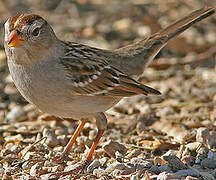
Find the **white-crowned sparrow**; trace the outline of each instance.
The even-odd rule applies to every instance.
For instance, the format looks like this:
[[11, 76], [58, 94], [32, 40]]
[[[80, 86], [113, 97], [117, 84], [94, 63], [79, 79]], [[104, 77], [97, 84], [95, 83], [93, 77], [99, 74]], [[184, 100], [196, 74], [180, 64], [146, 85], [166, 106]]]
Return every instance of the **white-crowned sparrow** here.
[[113, 106], [124, 97], [140, 94], [146, 95], [151, 94], [157, 95], [161, 93], [154, 89], [144, 85], [133, 79], [129, 76], [137, 76], [141, 74], [144, 69], [161, 49], [165, 46], [168, 41], [188, 28], [192, 25], [211, 15], [215, 12], [215, 8], [210, 7], [198, 10], [148, 38], [122, 48], [112, 51], [99, 49], [72, 42], [65, 42], [58, 39], [49, 24], [40, 16], [33, 14], [17, 14], [16, 16], [9, 18], [5, 25], [5, 48], [7, 56], [9, 69], [15, 84], [19, 91], [29, 102], [34, 104], [43, 111], [59, 117], [70, 118], [81, 120], [79, 127], [65, 149], [62, 155], [68, 155], [72, 145], [88, 118], [95, 117], [98, 133], [87, 157], [87, 161], [91, 160], [92, 154], [107, 125], [107, 121], [104, 112]]

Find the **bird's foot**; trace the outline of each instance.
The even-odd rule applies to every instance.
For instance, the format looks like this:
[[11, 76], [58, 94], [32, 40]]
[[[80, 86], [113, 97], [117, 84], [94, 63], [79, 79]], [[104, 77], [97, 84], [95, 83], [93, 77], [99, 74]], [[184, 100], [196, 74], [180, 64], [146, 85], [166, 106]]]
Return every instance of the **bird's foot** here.
[[61, 164], [68, 161], [72, 161], [73, 159], [69, 157], [67, 156], [69, 155], [62, 153], [64, 154], [58, 155], [52, 158], [53, 161], [58, 164]]
[[71, 170], [69, 171], [53, 173], [49, 176], [49, 180], [50, 179], [53, 177], [55, 177], [57, 179], [61, 177], [67, 176], [68, 175], [72, 175], [74, 179], [78, 179], [84, 174], [87, 169], [87, 168], [91, 162], [91, 160], [87, 160], [83, 161], [80, 163], [75, 167]]

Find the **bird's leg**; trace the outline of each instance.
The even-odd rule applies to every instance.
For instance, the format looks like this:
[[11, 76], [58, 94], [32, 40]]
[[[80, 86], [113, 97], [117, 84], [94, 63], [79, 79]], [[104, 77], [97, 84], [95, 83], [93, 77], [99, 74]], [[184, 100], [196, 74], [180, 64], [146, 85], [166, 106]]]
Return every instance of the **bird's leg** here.
[[76, 139], [86, 123], [86, 120], [82, 120], [76, 130], [68, 143], [64, 149], [63, 153], [59, 156], [57, 157], [55, 157], [55, 161], [59, 163], [63, 162], [66, 158], [67, 159], [69, 153], [72, 147], [72, 146], [74, 143]]
[[76, 139], [86, 123], [86, 121], [81, 121], [75, 132], [66, 146], [63, 152], [64, 155], [68, 155], [72, 147], [72, 146], [74, 143]]
[[87, 162], [91, 162], [92, 156], [94, 152], [95, 148], [96, 150], [97, 144], [98, 144], [100, 139], [103, 135], [104, 132], [107, 128], [107, 119], [105, 115], [103, 114], [105, 113], [98, 113], [96, 117], [96, 125], [98, 129], [98, 131], [93, 143], [89, 152], [86, 159]]
[[99, 143], [100, 138], [102, 137], [104, 132], [107, 128], [107, 120], [105, 115], [103, 114], [105, 113], [97, 113], [96, 120], [96, 125], [98, 129], [97, 135], [96, 136], [92, 145], [85, 161], [83, 162], [78, 166], [74, 169], [70, 171], [69, 170], [70, 174], [76, 172], [81, 171], [79, 172], [83, 172], [88, 166], [91, 162], [92, 158], [92, 156], [96, 148], [98, 143]]
[[[85, 161], [81, 162], [78, 166], [71, 170], [67, 172], [60, 172], [55, 174], [55, 176], [59, 177], [62, 176], [71, 175], [71, 174], [75, 176], [76, 178], [84, 172], [87, 168], [91, 162], [94, 151], [95, 150], [100, 139], [103, 135], [104, 132], [107, 128], [107, 120], [105, 115], [103, 114], [105, 113], [97, 113], [96, 119], [96, 123], [98, 130], [97, 134], [92, 145]], [[78, 173], [80, 174], [77, 174]]]

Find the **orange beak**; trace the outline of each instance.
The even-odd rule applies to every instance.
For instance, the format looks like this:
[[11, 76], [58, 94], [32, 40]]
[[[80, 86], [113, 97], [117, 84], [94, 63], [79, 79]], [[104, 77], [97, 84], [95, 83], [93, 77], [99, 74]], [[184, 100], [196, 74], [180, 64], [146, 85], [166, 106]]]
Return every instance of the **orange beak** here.
[[14, 30], [10, 33], [9, 38], [8, 47], [19, 47], [22, 43], [24, 41], [21, 36], [16, 30]]

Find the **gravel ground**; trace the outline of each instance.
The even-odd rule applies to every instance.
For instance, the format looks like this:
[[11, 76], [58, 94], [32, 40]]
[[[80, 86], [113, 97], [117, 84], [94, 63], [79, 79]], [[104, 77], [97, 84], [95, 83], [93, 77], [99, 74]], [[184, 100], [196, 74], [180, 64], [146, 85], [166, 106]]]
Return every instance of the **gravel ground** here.
[[[163, 94], [159, 96], [138, 96], [123, 99], [118, 105], [107, 111], [108, 123], [108, 129], [98, 145], [93, 157], [93, 161], [85, 173], [69, 175], [58, 179], [117, 179], [146, 180], [155, 179], [160, 180], [181, 179], [194, 180], [198, 179], [209, 180], [216, 180], [216, 47], [216, 16], [214, 15], [188, 30], [167, 45], [157, 56], [155, 60], [145, 71], [140, 79], [144, 83], [159, 90]], [[0, 5], [0, 60], [0, 171], [3, 179], [47, 179], [52, 173], [71, 170], [84, 160], [96, 134], [96, 127], [94, 123], [87, 123], [72, 149], [69, 156], [71, 159], [66, 162], [59, 164], [54, 161], [54, 157], [60, 154], [78, 125], [77, 121], [64, 120], [38, 111], [34, 106], [27, 103], [21, 96], [14, 85], [8, 71], [3, 45], [3, 25], [6, 19], [17, 12], [33, 12], [41, 15], [51, 24], [59, 37], [64, 40], [79, 42], [93, 46], [108, 49], [114, 49], [147, 36], [157, 31], [194, 10], [202, 7], [209, 1], [185, 0], [180, 1], [174, 0], [153, 1], [147, 0], [115, 0], [111, 1], [99, 0], [49, 0], [45, 1], [39, 0], [1, 0]]]

